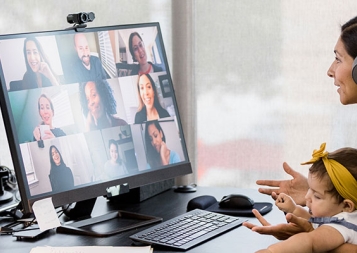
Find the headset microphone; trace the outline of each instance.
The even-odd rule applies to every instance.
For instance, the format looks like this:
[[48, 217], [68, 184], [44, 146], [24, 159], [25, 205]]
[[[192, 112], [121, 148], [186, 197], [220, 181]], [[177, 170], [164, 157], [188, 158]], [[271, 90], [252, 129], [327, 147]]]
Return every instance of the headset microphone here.
[[355, 83], [357, 84], [357, 56], [354, 60], [352, 70], [352, 77]]

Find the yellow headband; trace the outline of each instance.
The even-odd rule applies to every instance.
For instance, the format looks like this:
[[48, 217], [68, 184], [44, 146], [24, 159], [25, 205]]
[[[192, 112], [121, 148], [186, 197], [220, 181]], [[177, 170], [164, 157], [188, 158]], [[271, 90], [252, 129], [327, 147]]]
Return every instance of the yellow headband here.
[[330, 178], [333, 184], [340, 195], [345, 199], [350, 199], [357, 207], [357, 198], [356, 194], [357, 190], [357, 181], [349, 171], [342, 165], [336, 161], [328, 158], [328, 152], [324, 151], [325, 149], [326, 143], [322, 143], [319, 150], [313, 150], [312, 158], [309, 162], [301, 163], [301, 165], [312, 164], [322, 159], [327, 171]]

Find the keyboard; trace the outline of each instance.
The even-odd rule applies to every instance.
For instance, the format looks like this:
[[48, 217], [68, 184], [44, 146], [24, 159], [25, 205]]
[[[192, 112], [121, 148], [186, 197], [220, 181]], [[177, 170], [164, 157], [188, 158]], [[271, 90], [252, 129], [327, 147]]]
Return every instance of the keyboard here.
[[130, 236], [132, 240], [152, 245], [159, 245], [182, 250], [187, 250], [201, 243], [228, 231], [241, 225], [246, 220], [241, 218], [198, 209], [196, 209], [166, 221]]

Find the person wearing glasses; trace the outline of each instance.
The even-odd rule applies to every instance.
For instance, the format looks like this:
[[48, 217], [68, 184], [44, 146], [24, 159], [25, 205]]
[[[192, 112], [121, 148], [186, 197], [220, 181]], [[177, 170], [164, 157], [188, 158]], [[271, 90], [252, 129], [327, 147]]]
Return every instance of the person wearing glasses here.
[[147, 56], [144, 43], [141, 36], [140, 36], [138, 32], [134, 32], [130, 34], [129, 39], [129, 50], [132, 56], [133, 60], [133, 62], [138, 62], [137, 67], [132, 69], [131, 75], [146, 74], [150, 73], [163, 71], [163, 69], [159, 66], [147, 60]]

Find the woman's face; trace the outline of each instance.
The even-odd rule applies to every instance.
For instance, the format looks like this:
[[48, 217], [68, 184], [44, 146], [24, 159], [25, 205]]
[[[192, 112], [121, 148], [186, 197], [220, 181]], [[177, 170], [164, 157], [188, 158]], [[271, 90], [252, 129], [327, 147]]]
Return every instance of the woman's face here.
[[339, 37], [334, 50], [335, 54], [335, 59], [329, 68], [327, 73], [329, 77], [334, 78], [334, 85], [338, 87], [337, 91], [340, 96], [340, 102], [345, 105], [350, 104], [357, 103], [357, 84], [353, 81], [352, 76], [352, 71], [353, 59], [347, 52], [343, 43]]
[[56, 148], [52, 147], [51, 154], [54, 162], [57, 166], [61, 164], [61, 159], [59, 154]]
[[144, 44], [142, 40], [137, 36], [135, 35], [132, 40], [132, 46], [134, 54], [134, 58], [137, 60], [140, 65], [148, 63], [147, 62], [147, 57]]
[[41, 57], [37, 47], [34, 41], [27, 41], [26, 44], [26, 57], [27, 61], [33, 72], [38, 72], [40, 69]]
[[109, 151], [110, 153], [111, 161], [113, 162], [117, 162], [118, 156], [118, 150], [116, 145], [115, 144], [111, 144], [110, 147]]
[[164, 141], [162, 140], [163, 136], [162, 131], [160, 131], [156, 128], [155, 124], [150, 124], [148, 127], [148, 134], [151, 141], [151, 145], [155, 148], [158, 153], [160, 152], [162, 142]]
[[40, 106], [39, 113], [41, 118], [45, 125], [50, 125], [52, 124], [53, 112], [51, 108], [51, 106], [49, 101], [47, 98], [41, 97], [39, 101], [39, 108]]
[[139, 80], [139, 84], [140, 96], [143, 102], [148, 109], [149, 109], [153, 108], [154, 104], [154, 99], [155, 99], [154, 95], [154, 91], [151, 83], [149, 79], [146, 75], [142, 75]]
[[104, 110], [103, 105], [101, 101], [101, 99], [96, 88], [95, 83], [91, 82], [88, 82], [85, 87], [85, 94], [86, 96], [88, 109], [93, 117], [97, 119], [99, 119], [103, 114]]

